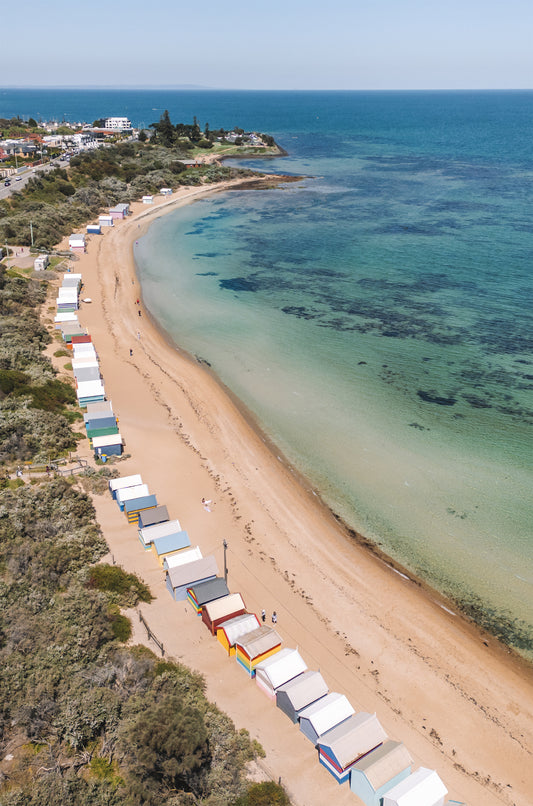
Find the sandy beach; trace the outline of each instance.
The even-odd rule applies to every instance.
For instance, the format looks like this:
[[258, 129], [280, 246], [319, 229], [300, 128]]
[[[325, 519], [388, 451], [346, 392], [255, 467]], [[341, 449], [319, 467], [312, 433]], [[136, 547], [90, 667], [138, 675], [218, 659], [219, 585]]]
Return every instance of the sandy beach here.
[[[214, 189], [184, 188], [166, 199], [157, 196], [155, 205], [132, 204], [132, 216], [90, 238], [87, 252], [74, 264], [85, 282], [82, 297], [91, 297], [92, 304], [83, 304], [78, 317], [91, 334], [97, 350], [108, 399], [112, 401], [129, 457], [116, 465], [121, 475], [139, 474], [205, 555], [213, 552], [223, 575], [223, 540], [227, 540], [228, 583], [232, 591], [241, 593], [250, 612], [278, 612], [277, 628], [286, 647], [297, 647], [310, 669], [320, 669], [331, 690], [345, 694], [357, 711], [375, 712], [391, 738], [405, 742], [417, 766], [436, 769], [449, 790], [449, 797], [472, 806], [507, 804], [530, 806], [533, 801], [533, 683], [530, 667], [452, 611], [433, 592], [404, 575], [351, 538], [315, 494], [253, 426], [250, 418], [208, 371], [168, 342], [144, 308], [132, 256], [132, 245], [155, 218]], [[283, 782], [295, 806], [321, 806], [333, 797], [341, 804], [360, 802], [346, 784], [341, 788], [319, 763], [313, 746], [246, 676], [185, 603], [173, 602], [164, 585], [164, 575], [152, 553], [142, 550], [136, 532], [108, 495], [94, 497], [97, 516], [114, 561], [145, 579], [156, 598], [152, 604], [142, 606], [142, 613], [168, 654], [205, 675], [208, 696], [263, 745], [267, 756], [261, 764], [266, 775]], [[134, 641], [147, 643], [146, 632], [133, 613]], [[88, 440], [82, 441], [77, 454], [90, 457]], [[210, 513], [202, 505], [202, 498], [213, 500]], [[65, 359], [53, 359], [60, 369]]]

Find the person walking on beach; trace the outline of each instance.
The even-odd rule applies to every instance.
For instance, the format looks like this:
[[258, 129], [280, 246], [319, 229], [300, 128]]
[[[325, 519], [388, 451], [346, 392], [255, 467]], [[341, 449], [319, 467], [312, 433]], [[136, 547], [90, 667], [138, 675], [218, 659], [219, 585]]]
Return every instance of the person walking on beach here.
[[263, 623], [265, 622], [266, 618], [266, 613], [265, 609], [262, 609], [261, 614], [261, 619]]
[[277, 624], [277, 615], [276, 611], [273, 611], [272, 616], [272, 622], [273, 624]]
[[131, 347], [129, 351], [130, 357], [133, 355], [133, 351]]

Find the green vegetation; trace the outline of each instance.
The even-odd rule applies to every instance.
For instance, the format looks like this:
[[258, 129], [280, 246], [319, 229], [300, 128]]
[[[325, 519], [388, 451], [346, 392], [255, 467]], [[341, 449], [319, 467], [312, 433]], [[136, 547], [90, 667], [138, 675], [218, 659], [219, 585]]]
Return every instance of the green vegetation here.
[[[131, 623], [122, 610], [151, 600], [150, 590], [140, 579], [118, 567], [99, 562], [109, 552], [95, 519], [94, 506], [82, 487], [86, 482], [98, 495], [114, 471], [88, 469], [86, 476], [68, 478], [35, 477], [29, 485], [6, 474], [16, 461], [54, 455], [76, 443], [67, 419], [78, 412], [71, 405], [72, 388], [59, 382], [48, 359], [41, 354], [49, 339], [36, 314], [46, 295], [41, 281], [8, 277], [0, 267], [0, 459], [3, 466], [0, 476], [0, 806], [186, 806], [214, 806], [288, 803], [282, 790], [275, 785], [248, 785], [245, 764], [263, 752], [244, 730], [236, 731], [230, 719], [205, 698], [203, 678], [177, 663], [159, 659], [147, 648], [124, 646], [131, 637]], [[264, 800], [258, 798], [264, 786], [270, 787]]]

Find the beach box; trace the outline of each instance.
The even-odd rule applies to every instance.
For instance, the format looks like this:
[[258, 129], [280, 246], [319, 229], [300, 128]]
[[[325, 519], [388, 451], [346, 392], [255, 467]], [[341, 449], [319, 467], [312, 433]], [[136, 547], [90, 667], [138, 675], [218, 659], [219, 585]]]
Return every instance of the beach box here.
[[78, 334], [80, 335], [73, 335], [72, 338], [72, 344], [91, 343], [92, 341], [92, 337], [88, 334], [85, 332], [83, 333]]
[[315, 745], [319, 736], [354, 714], [355, 710], [345, 695], [335, 692], [330, 693], [302, 710], [299, 715], [300, 731]]
[[166, 586], [173, 598], [177, 601], [184, 601], [187, 597], [187, 589], [193, 585], [215, 578], [218, 570], [217, 564], [214, 555], [209, 555], [207, 557], [182, 565], [168, 569], [166, 573]]
[[183, 530], [182, 531], [155, 538], [151, 541], [151, 547], [152, 551], [157, 558], [162, 567], [165, 557], [174, 555], [186, 548], [190, 547], [190, 539], [187, 532]]
[[105, 396], [105, 391], [102, 382], [98, 380], [93, 380], [89, 381], [83, 381], [79, 383], [76, 390], [79, 406], [83, 408], [90, 402], [94, 402], [99, 400], [103, 400]]
[[203, 557], [200, 547], [196, 546], [195, 548], [187, 549], [171, 555], [165, 555], [163, 562], [163, 567], [165, 571], [200, 559]]
[[157, 538], [175, 534], [182, 532], [182, 527], [177, 519], [169, 520], [144, 527], [139, 524], [138, 532], [140, 541], [144, 548], [150, 550], [152, 541]]
[[366, 806], [380, 806], [383, 795], [411, 774], [411, 766], [413, 761], [406, 747], [400, 742], [394, 741], [390, 739], [358, 760], [350, 769], [350, 790], [361, 799]]
[[[385, 742], [388, 737], [375, 714], [361, 712], [354, 714], [319, 737], [317, 743], [319, 754], [319, 762], [328, 770], [338, 783], [342, 784], [349, 780], [351, 769], [358, 760]], [[429, 799], [422, 799], [415, 802], [429, 806], [434, 806]], [[402, 806], [407, 806], [407, 801], [401, 800]]]
[[123, 447], [122, 438], [120, 434], [95, 437], [92, 440], [92, 448], [96, 457], [115, 455], [121, 455]]
[[142, 513], [139, 517], [139, 524], [140, 528], [143, 528], [165, 522], [169, 520], [169, 516], [167, 508], [165, 505], [161, 505], [145, 513]]
[[236, 661], [251, 677], [255, 677], [255, 666], [261, 661], [269, 657], [279, 651], [281, 647], [281, 639], [277, 632], [272, 628], [266, 625], [262, 625], [256, 629], [238, 638], [235, 643], [235, 655]]
[[422, 803], [426, 806], [444, 806], [447, 789], [436, 771], [421, 767], [390, 789], [383, 796], [383, 806], [415, 806]]
[[142, 479], [140, 474], [135, 474], [125, 477], [121, 477], [109, 480], [108, 486], [113, 498], [116, 499], [116, 495], [119, 490], [142, 484]]
[[124, 505], [124, 511], [129, 523], [133, 523], [138, 524], [139, 513], [144, 510], [156, 507], [157, 505], [157, 499], [155, 495], [150, 495], [126, 501]]
[[172, 189], [170, 188], [161, 188], [160, 190], [160, 194], [165, 196], [170, 195], [172, 195]]
[[83, 415], [86, 428], [90, 426], [93, 422], [95, 427], [99, 427], [102, 423], [104, 428], [111, 423], [116, 422], [116, 418], [112, 411], [103, 411], [91, 413], [86, 413]]
[[145, 204], [152, 204], [153, 202], [153, 195], [145, 195], [143, 196], [142, 197], [142, 203]]
[[227, 595], [209, 602], [203, 605], [201, 614], [202, 620], [213, 636], [215, 635], [218, 627], [226, 621], [238, 616], [246, 614], [246, 608], [242, 596], [238, 593], [231, 593]]
[[274, 700], [276, 695], [276, 689], [280, 686], [296, 678], [307, 670], [307, 665], [300, 655], [297, 649], [285, 648], [255, 665], [255, 683], [266, 693], [269, 698]]
[[319, 671], [307, 670], [296, 678], [280, 686], [276, 690], [276, 705], [290, 718], [293, 723], [298, 723], [300, 712], [305, 708], [318, 701], [329, 693], [329, 689], [324, 679]]
[[235, 655], [235, 644], [237, 639], [259, 628], [260, 624], [259, 620], [255, 614], [250, 614], [246, 613], [224, 621], [216, 628], [216, 635], [217, 639], [226, 650], [229, 656]]
[[87, 405], [87, 415], [93, 415], [102, 412], [107, 411], [113, 413], [112, 405], [111, 401], [102, 401]]
[[101, 227], [108, 226], [113, 226], [113, 219], [111, 215], [108, 215], [104, 214], [99, 216], [99, 223]]
[[116, 492], [115, 499], [122, 512], [125, 502], [143, 496], [149, 495], [149, 489], [147, 484], [138, 484], [140, 485], [131, 486], [126, 488], [118, 489]]
[[101, 226], [98, 224], [88, 224], [86, 228], [86, 232], [89, 234], [101, 234]]
[[201, 610], [203, 605], [220, 598], [229, 594], [229, 589], [225, 580], [218, 577], [215, 579], [193, 585], [187, 591], [187, 598], [197, 615], [201, 615]]
[[99, 366], [93, 366], [76, 367], [73, 371], [74, 377], [78, 385], [85, 381], [101, 380], [100, 370]]

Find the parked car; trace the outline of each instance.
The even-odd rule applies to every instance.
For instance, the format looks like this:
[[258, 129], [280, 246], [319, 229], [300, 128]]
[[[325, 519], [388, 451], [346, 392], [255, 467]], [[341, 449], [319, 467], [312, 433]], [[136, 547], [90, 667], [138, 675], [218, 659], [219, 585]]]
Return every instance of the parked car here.
[[11, 185], [11, 182], [8, 180], [4, 182], [4, 186], [8, 187], [9, 186]]
[[17, 182], [22, 180], [22, 177], [21, 176], [17, 176], [15, 181], [17, 181]]

